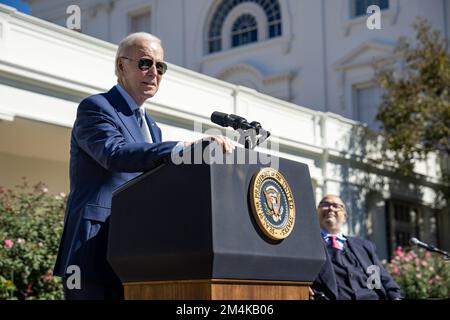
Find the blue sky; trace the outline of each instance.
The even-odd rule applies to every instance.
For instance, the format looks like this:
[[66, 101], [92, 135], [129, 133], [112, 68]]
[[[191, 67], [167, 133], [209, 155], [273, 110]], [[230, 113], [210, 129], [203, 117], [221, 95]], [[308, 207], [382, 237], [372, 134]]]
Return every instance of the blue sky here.
[[31, 9], [29, 5], [23, 1], [19, 0], [0, 0], [0, 4], [5, 4], [16, 8], [20, 11], [29, 14], [31, 10]]

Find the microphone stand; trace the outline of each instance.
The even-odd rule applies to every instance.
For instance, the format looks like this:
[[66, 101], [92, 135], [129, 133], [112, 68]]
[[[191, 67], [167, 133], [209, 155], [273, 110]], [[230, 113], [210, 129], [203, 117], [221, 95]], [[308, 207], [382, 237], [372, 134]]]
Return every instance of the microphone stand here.
[[436, 252], [444, 256], [444, 260], [447, 262], [450, 262], [450, 253], [439, 249], [433, 252]]
[[429, 251], [433, 252], [438, 253], [443, 256], [443, 259], [447, 262], [449, 262], [450, 260], [450, 253], [437, 248], [433, 248], [433, 250], [425, 248], [423, 249], [427, 249], [425, 250]]
[[253, 125], [253, 121], [251, 124], [253, 127], [249, 129], [245, 130], [239, 130], [240, 134], [240, 136], [239, 143], [243, 144], [246, 149], [250, 149], [252, 150], [263, 142], [270, 136], [270, 132], [263, 129], [262, 129], [261, 125], [257, 126], [258, 125]]

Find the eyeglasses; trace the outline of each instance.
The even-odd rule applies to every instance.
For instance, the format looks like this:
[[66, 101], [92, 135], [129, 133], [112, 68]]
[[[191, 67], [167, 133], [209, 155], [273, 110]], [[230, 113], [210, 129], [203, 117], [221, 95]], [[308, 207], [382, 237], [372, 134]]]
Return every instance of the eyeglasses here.
[[137, 60], [129, 58], [130, 57], [121, 56], [120, 58], [126, 59], [131, 61], [138, 62], [138, 68], [143, 71], [146, 71], [153, 67], [153, 64], [155, 63], [156, 69], [159, 75], [163, 75], [167, 70], [167, 64], [163, 62], [155, 62], [152, 59], [148, 58], [141, 58]]
[[320, 208], [330, 208], [330, 207], [336, 210], [342, 210], [344, 209], [344, 205], [338, 203], [334, 203], [326, 201], [322, 201], [324, 202], [320, 202], [318, 206]]

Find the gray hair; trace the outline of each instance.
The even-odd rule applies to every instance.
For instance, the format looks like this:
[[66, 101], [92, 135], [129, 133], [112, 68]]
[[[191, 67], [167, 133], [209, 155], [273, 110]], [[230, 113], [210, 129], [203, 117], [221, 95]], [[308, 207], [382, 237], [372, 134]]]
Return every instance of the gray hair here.
[[161, 40], [157, 37], [149, 33], [143, 32], [136, 32], [138, 33], [133, 33], [129, 35], [120, 41], [116, 54], [115, 61], [115, 75], [118, 76], [118, 61], [120, 57], [125, 55], [130, 47], [134, 46], [135, 45], [137, 41], [144, 39], [150, 42], [158, 43], [158, 44], [162, 46], [162, 44]]

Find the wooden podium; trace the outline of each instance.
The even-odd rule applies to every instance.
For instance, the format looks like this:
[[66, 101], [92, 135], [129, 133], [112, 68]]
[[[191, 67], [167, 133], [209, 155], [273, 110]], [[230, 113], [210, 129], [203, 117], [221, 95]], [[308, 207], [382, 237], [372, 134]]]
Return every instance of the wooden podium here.
[[[108, 260], [124, 285], [125, 299], [180, 300], [295, 300], [308, 299], [310, 285], [320, 271], [325, 259], [309, 172], [306, 165], [285, 159], [260, 154], [250, 150], [239, 149], [226, 160], [229, 164], [214, 163], [211, 159], [205, 159], [199, 164], [182, 164], [166, 163], [136, 178], [114, 192], [113, 196], [109, 230]], [[267, 159], [284, 178], [289, 185], [295, 206], [295, 220], [292, 224], [290, 234], [282, 240], [271, 238], [263, 228], [254, 212], [252, 192], [256, 191], [254, 177], [261, 169], [269, 167]], [[185, 162], [194, 161], [194, 150], [184, 155]], [[279, 205], [290, 199], [284, 194], [277, 199]], [[264, 203], [265, 199], [262, 194], [260, 200]], [[242, 152], [246, 158], [243, 164]]]
[[282, 281], [269, 281], [218, 279], [210, 280], [195, 280], [173, 281], [157, 281], [128, 283], [124, 283], [125, 299], [130, 300], [139, 300], [143, 299], [148, 300], [305, 300], [309, 299], [309, 283]]

